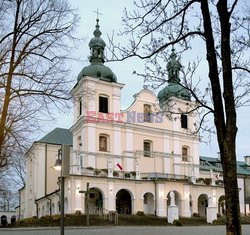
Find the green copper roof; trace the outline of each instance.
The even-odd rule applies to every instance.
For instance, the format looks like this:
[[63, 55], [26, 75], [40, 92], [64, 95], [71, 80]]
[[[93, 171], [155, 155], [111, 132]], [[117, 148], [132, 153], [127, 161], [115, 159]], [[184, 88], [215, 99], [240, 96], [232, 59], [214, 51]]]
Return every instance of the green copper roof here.
[[[219, 159], [217, 158], [208, 157], [200, 156], [200, 160], [203, 161], [205, 161], [206, 164], [204, 165], [200, 165], [200, 168], [201, 170], [210, 171], [211, 169], [219, 172], [223, 172], [223, 170], [220, 164], [221, 163]], [[237, 174], [244, 175], [250, 175], [250, 169], [248, 165], [245, 162], [241, 161], [237, 161]], [[218, 164], [219, 162], [219, 166]]]
[[73, 138], [72, 134], [69, 129], [57, 128], [56, 128], [50, 132], [38, 141], [38, 142], [42, 143], [55, 144], [61, 145], [62, 144], [69, 145], [73, 145]]
[[116, 76], [109, 67], [108, 67], [103, 64], [99, 64], [95, 63], [97, 64], [92, 64], [88, 66], [83, 68], [81, 72], [79, 74], [77, 79], [78, 81], [84, 76], [88, 76], [98, 78], [101, 80], [112, 82], [117, 82], [117, 80]]
[[182, 67], [180, 63], [176, 58], [177, 57], [174, 49], [172, 49], [172, 52], [170, 56], [170, 60], [167, 65], [168, 77], [168, 82], [169, 84], [158, 93], [158, 96], [157, 96], [160, 102], [167, 100], [171, 97], [173, 96], [181, 99], [190, 101], [191, 100], [190, 93], [187, 89], [180, 85], [180, 81], [179, 74], [181, 67]]
[[186, 89], [179, 84], [170, 82], [172, 83], [170, 83], [158, 93], [157, 98], [158, 98], [160, 102], [167, 100], [171, 97], [173, 96], [178, 98], [181, 99], [191, 101], [190, 94], [187, 89]]
[[104, 63], [104, 50], [106, 45], [102, 38], [100, 37], [102, 33], [101, 34], [99, 23], [99, 19], [97, 19], [96, 29], [94, 31], [94, 38], [91, 39], [89, 43], [89, 48], [90, 46], [91, 53], [89, 61], [90, 61], [90, 65], [83, 68], [81, 72], [79, 74], [77, 78], [78, 82], [82, 77], [87, 76], [98, 78], [98, 79], [110, 82], [117, 82], [117, 80], [116, 76], [109, 67], [105, 66]]

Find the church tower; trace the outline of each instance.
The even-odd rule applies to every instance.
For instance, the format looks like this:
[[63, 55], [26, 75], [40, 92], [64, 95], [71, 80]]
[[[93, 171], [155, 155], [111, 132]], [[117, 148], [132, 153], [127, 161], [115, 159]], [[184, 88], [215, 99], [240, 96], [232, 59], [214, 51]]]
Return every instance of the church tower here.
[[[197, 135], [193, 133], [195, 133], [196, 113], [191, 111], [196, 109], [196, 103], [192, 101], [190, 91], [181, 84], [180, 73], [182, 66], [179, 60], [177, 60], [177, 56], [174, 47], [172, 50], [169, 61], [167, 64], [168, 78], [168, 85], [159, 92], [157, 98], [158, 98], [160, 107], [163, 113], [172, 120], [173, 128], [174, 133], [183, 133], [184, 136], [194, 136], [193, 141], [186, 146], [182, 144], [182, 139], [174, 136], [174, 153], [182, 155], [182, 162], [188, 161], [188, 156], [192, 156], [192, 161], [194, 164], [192, 175], [197, 178], [199, 174], [199, 141]], [[175, 172], [179, 173], [179, 166], [180, 162], [176, 158]], [[192, 146], [190, 149], [190, 145]]]
[[[73, 136], [74, 155], [72, 164], [79, 165], [85, 167], [96, 167], [96, 160], [95, 156], [80, 154], [78, 153], [93, 153], [98, 152], [99, 148], [98, 139], [96, 135], [100, 136], [101, 130], [97, 127], [97, 123], [108, 113], [120, 113], [120, 104], [121, 90], [124, 85], [117, 82], [116, 76], [110, 68], [105, 65], [105, 48], [106, 44], [102, 38], [99, 23], [99, 19], [97, 19], [95, 29], [93, 33], [94, 37], [89, 42], [90, 53], [89, 60], [90, 64], [82, 69], [77, 78], [77, 83], [71, 92], [73, 99], [74, 123], [71, 129]], [[75, 170], [80, 170], [79, 167]]]

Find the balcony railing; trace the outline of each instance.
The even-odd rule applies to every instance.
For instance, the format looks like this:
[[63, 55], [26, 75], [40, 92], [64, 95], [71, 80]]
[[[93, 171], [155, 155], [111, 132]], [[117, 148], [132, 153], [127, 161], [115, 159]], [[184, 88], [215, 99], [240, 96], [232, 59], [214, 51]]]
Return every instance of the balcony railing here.
[[94, 176], [99, 177], [107, 177], [120, 178], [135, 179], [136, 177], [136, 172], [134, 171], [116, 171], [112, 170], [112, 174], [110, 177], [108, 174], [108, 169], [97, 169], [90, 167], [84, 168], [78, 165], [74, 165], [76, 166], [71, 166], [71, 171], [70, 169], [71, 174], [78, 175]]
[[161, 180], [159, 179], [165, 180], [163, 179], [172, 180], [181, 180], [190, 181], [191, 179], [191, 177], [183, 175], [172, 174], [162, 173], [154, 172], [156, 173], [141, 173], [141, 179], [156, 180]]

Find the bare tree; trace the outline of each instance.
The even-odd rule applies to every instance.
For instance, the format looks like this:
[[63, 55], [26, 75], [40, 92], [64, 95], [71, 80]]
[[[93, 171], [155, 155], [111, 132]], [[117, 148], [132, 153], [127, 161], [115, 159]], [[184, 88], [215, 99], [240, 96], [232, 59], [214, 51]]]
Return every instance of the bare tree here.
[[0, 2], [0, 102], [0, 166], [4, 166], [8, 162], [8, 158], [21, 149], [25, 149], [30, 135], [40, 128], [41, 122], [53, 118], [53, 108], [64, 108], [68, 106], [70, 78], [69, 80], [70, 68], [67, 62], [72, 59], [71, 56], [76, 43], [78, 39], [73, 36], [78, 21], [78, 17], [75, 10], [68, 4], [67, 0], [4, 0]]
[[[249, 74], [249, 49], [250, 45], [249, 30], [249, 7], [246, 2], [238, 0], [231, 1], [223, 0], [189, 0], [139, 0], [135, 2], [136, 9], [130, 12], [125, 9], [123, 20], [125, 28], [121, 36], [130, 35], [129, 45], [123, 46], [114, 44], [112, 37], [110, 49], [113, 55], [112, 60], [123, 60], [130, 57], [138, 57], [146, 61], [146, 69], [144, 77], [147, 82], [159, 81], [163, 85], [166, 72], [161, 64], [169, 57], [169, 47], [173, 46], [184, 53], [192, 51], [198, 43], [204, 46], [204, 56], [207, 60], [208, 70], [208, 75], [198, 79], [195, 75], [195, 71], [199, 63], [190, 64], [185, 72], [182, 80], [179, 84], [190, 91], [198, 107], [203, 107], [201, 123], [211, 113], [214, 118], [214, 123], [222, 162], [225, 191], [227, 221], [226, 226], [227, 234], [242, 234], [241, 229], [238, 189], [236, 167], [236, 148], [235, 143], [237, 131], [236, 119], [237, 115], [236, 110], [238, 106], [249, 104], [249, 93], [250, 89]], [[204, 86], [198, 87], [201, 82]]]
[[25, 158], [22, 154], [21, 156], [13, 156], [10, 161], [9, 164], [4, 167], [3, 166], [0, 170], [0, 208], [5, 211], [14, 210], [15, 206], [17, 206], [19, 202], [18, 203], [19, 192], [18, 194], [18, 189], [23, 187], [25, 184], [25, 177], [26, 173], [25, 162]]

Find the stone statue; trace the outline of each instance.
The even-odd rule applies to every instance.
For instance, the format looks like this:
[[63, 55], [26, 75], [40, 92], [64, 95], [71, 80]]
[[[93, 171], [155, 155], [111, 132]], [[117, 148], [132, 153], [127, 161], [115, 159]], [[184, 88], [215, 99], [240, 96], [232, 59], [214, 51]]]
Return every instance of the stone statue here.
[[213, 204], [213, 200], [211, 199], [213, 199], [210, 195], [208, 198], [208, 205], [210, 208]]
[[180, 80], [179, 76], [179, 72], [182, 66], [181, 65], [179, 61], [177, 60], [176, 59], [177, 55], [176, 57], [175, 49], [173, 47], [172, 52], [170, 56], [170, 60], [167, 65], [168, 77], [169, 77], [168, 81], [174, 83], [179, 82]]
[[169, 195], [170, 197], [170, 206], [176, 206], [175, 203], [175, 194], [172, 190]]

